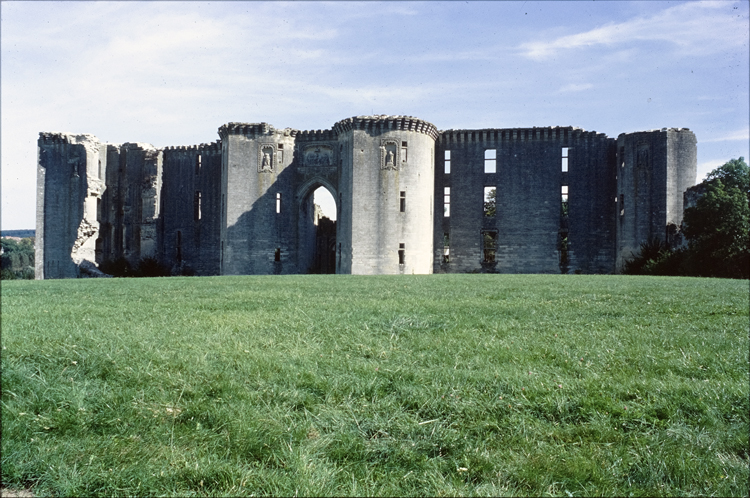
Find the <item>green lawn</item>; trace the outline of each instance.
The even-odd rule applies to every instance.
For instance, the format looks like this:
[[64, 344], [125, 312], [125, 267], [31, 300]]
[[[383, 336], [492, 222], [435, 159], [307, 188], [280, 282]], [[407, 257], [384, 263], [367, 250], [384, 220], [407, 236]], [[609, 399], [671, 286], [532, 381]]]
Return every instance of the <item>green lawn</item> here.
[[19, 281], [2, 283], [2, 485], [15, 488], [29, 487], [38, 495], [454, 495], [653, 495], [747, 496], [749, 401], [748, 281], [618, 276], [436, 275], [391, 277], [297, 276]]

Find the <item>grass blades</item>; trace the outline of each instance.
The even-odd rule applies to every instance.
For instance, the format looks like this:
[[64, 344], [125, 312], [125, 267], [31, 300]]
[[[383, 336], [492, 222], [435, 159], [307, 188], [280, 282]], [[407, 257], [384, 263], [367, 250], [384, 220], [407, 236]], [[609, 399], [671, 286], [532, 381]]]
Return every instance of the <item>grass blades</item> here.
[[27, 281], [2, 282], [2, 484], [7, 487], [31, 487], [36, 494], [81, 495], [241, 496], [246, 495], [551, 495], [748, 496], [748, 286], [744, 280], [606, 276], [456, 275], [373, 277], [299, 276]]

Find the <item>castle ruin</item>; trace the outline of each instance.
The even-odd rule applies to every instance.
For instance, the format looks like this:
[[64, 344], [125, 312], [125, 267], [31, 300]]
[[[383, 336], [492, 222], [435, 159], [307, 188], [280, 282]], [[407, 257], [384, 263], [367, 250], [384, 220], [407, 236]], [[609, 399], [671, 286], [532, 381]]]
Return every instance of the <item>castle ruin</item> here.
[[[83, 262], [99, 263], [124, 258], [133, 264], [148, 256], [179, 273], [186, 270], [199, 275], [295, 274], [324, 271], [346, 274], [413, 274], [487, 272], [508, 273], [613, 273], [649, 238], [669, 240], [683, 220], [683, 192], [696, 182], [696, 136], [684, 127], [623, 134], [616, 139], [573, 127], [548, 127], [439, 131], [433, 124], [414, 117], [377, 115], [347, 118], [326, 130], [277, 129], [266, 123], [229, 123], [218, 128], [219, 140], [209, 144], [159, 148], [144, 143], [107, 144], [88, 134], [40, 133], [38, 148], [36, 278], [77, 278]], [[312, 193], [322, 185], [335, 199], [338, 220], [322, 237]]]

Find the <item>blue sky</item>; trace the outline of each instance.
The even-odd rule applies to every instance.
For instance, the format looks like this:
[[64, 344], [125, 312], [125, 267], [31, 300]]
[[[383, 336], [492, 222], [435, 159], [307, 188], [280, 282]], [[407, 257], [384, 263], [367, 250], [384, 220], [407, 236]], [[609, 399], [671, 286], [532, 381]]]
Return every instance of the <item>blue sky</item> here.
[[689, 127], [698, 136], [698, 179], [730, 158], [750, 156], [749, 2], [549, 2], [328, 2], [155, 2], [5, 2], [1, 3], [2, 230], [35, 227], [36, 143], [40, 130], [90, 133], [109, 143], [147, 142], [159, 147], [216, 141], [218, 126], [231, 121], [268, 122], [279, 128], [324, 129], [347, 117], [366, 114], [397, 114], [417, 116], [443, 129], [572, 125], [618, 137], [619, 133], [666, 127]]

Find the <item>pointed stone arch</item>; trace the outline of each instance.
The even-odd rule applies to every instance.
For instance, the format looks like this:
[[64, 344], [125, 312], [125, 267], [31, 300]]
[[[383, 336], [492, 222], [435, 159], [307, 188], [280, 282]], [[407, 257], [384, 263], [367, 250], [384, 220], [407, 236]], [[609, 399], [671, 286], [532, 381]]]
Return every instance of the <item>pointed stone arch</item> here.
[[326, 179], [319, 177], [313, 177], [302, 183], [297, 190], [295, 195], [298, 212], [298, 246], [297, 250], [300, 273], [336, 273], [337, 265], [336, 241], [338, 236], [338, 226], [335, 221], [327, 221], [325, 226], [316, 224], [314, 208], [314, 192], [321, 187], [325, 188], [333, 197], [337, 214], [340, 212], [338, 193], [336, 186]]

